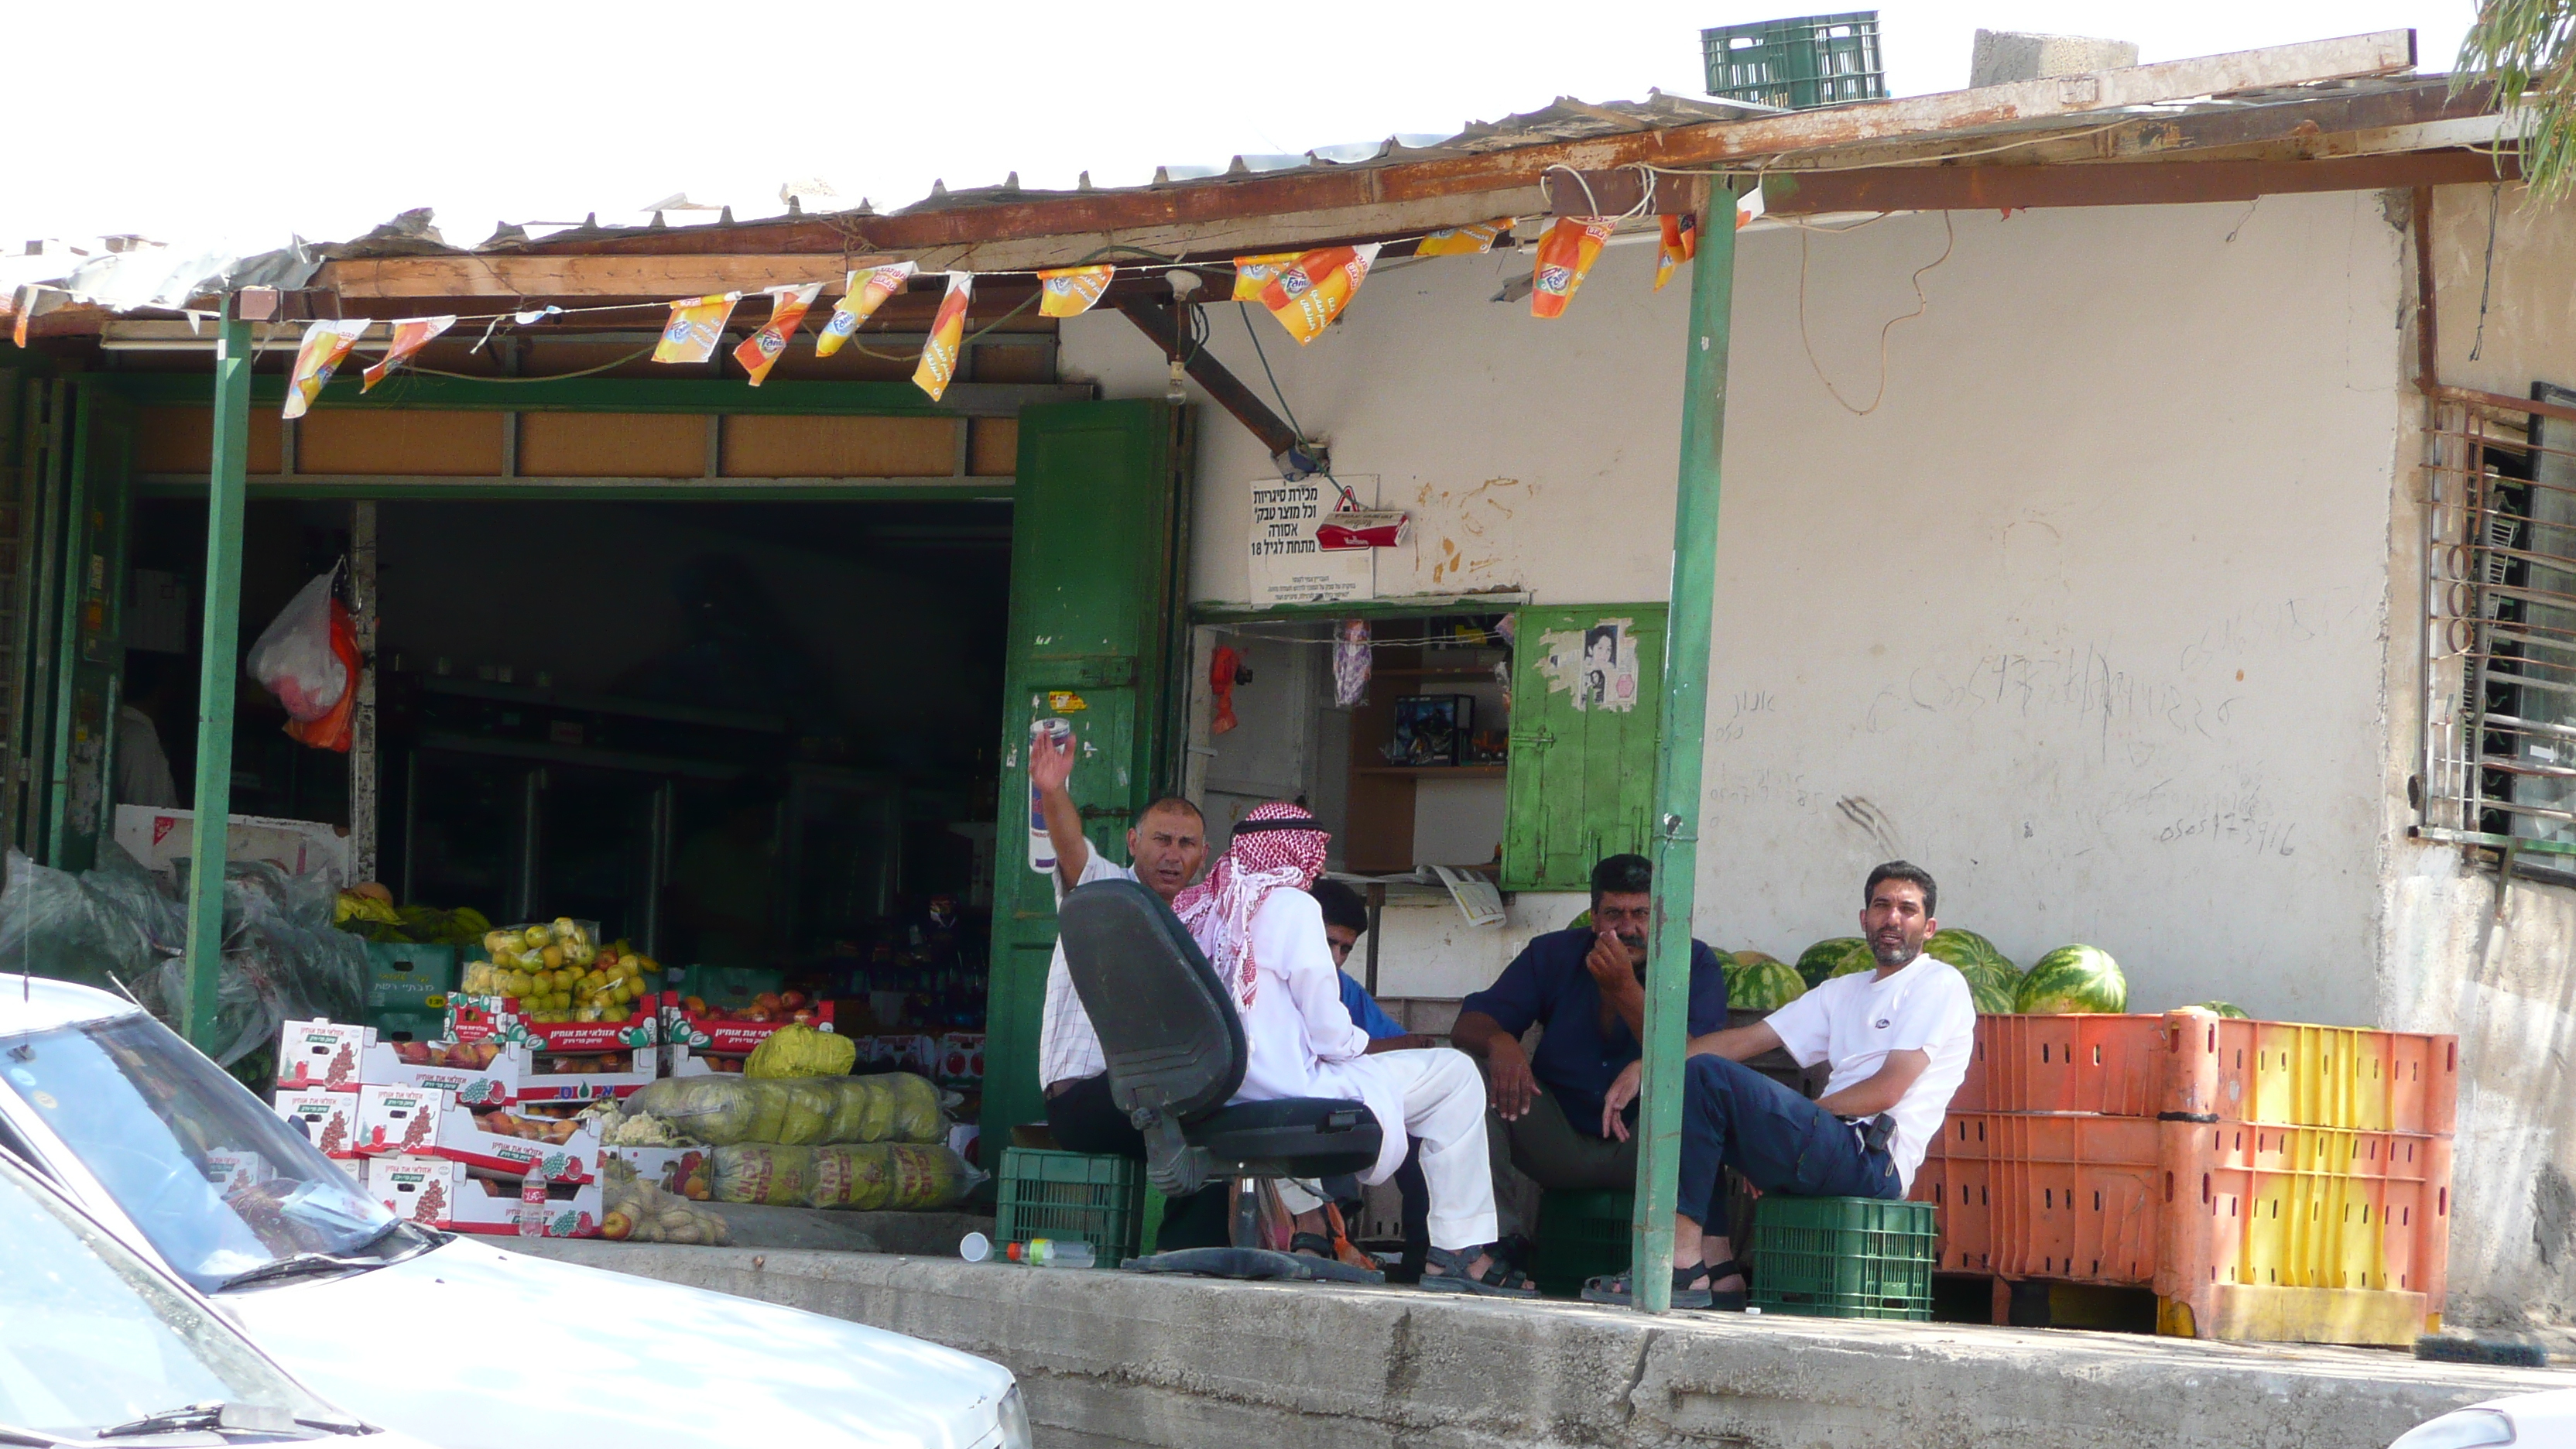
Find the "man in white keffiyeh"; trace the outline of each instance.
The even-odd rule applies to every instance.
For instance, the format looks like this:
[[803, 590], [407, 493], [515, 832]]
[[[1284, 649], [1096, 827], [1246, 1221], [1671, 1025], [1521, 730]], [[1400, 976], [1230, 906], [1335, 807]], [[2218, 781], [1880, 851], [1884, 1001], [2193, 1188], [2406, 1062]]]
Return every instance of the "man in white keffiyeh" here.
[[1320, 908], [1307, 889], [1324, 869], [1328, 837], [1304, 808], [1278, 801], [1254, 808], [1235, 825], [1231, 843], [1202, 883], [1181, 893], [1172, 904], [1235, 1000], [1247, 1040], [1247, 1069], [1236, 1102], [1308, 1097], [1355, 1098], [1367, 1104], [1384, 1134], [1380, 1156], [1360, 1180], [1382, 1182], [1404, 1162], [1410, 1139], [1417, 1140], [1429, 1205], [1430, 1251], [1423, 1280], [1424, 1287], [1523, 1296], [1536, 1290], [1485, 1251], [1497, 1231], [1486, 1141], [1483, 1079], [1471, 1059], [1448, 1047], [1366, 1054], [1369, 1039], [1344, 1006]]

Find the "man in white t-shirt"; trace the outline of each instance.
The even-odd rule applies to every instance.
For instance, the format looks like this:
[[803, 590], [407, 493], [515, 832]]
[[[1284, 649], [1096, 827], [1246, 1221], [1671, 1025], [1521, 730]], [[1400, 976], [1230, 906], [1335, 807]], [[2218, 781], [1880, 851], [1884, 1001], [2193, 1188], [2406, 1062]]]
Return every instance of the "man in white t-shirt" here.
[[[1693, 1038], [1686, 1063], [1679, 1202], [1713, 1203], [1721, 1167], [1732, 1166], [1761, 1191], [1808, 1196], [1902, 1199], [1964, 1076], [1973, 1046], [1975, 1011], [1967, 985], [1956, 969], [1922, 953], [1923, 941], [1936, 930], [1937, 887], [1928, 873], [1906, 861], [1890, 861], [1868, 876], [1860, 920], [1877, 969], [1829, 979], [1759, 1022]], [[1723, 1223], [1676, 1214], [1672, 1302], [1678, 1307], [1742, 1308], [1746, 1289]], [[1741, 1063], [1781, 1047], [1803, 1066], [1829, 1061], [1833, 1070], [1824, 1095], [1813, 1103]], [[1638, 1065], [1631, 1064], [1606, 1097], [1603, 1132], [1626, 1136], [1621, 1113], [1638, 1091]], [[1594, 1301], [1628, 1302], [1629, 1274], [1594, 1281], [1583, 1296]]]
[[[1183, 798], [1167, 797], [1153, 801], [1132, 822], [1126, 841], [1133, 867], [1118, 865], [1093, 848], [1083, 833], [1080, 811], [1070, 797], [1069, 784], [1078, 744], [1036, 736], [1031, 743], [1031, 776], [1056, 854], [1055, 892], [1058, 902], [1073, 886], [1114, 877], [1140, 881], [1168, 903], [1197, 878], [1208, 852], [1199, 809]], [[1057, 1145], [1067, 1151], [1145, 1158], [1141, 1133], [1110, 1098], [1105, 1057], [1097, 1034], [1072, 984], [1060, 941], [1049, 965], [1039, 1045], [1039, 1072], [1050, 1129]], [[1165, 1249], [1224, 1245], [1228, 1240], [1229, 1206], [1223, 1184], [1168, 1201], [1157, 1245]]]

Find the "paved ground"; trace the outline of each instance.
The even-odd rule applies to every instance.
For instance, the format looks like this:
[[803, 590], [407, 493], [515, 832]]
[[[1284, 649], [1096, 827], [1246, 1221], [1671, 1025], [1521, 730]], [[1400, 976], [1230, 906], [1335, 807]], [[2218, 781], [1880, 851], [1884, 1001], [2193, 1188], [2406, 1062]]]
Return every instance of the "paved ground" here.
[[2451, 1407], [2535, 1389], [2576, 1387], [2576, 1373], [2423, 1364], [2397, 1352], [2203, 1343], [2089, 1332], [1685, 1314], [1656, 1318], [1574, 1304], [1467, 1300], [1405, 1288], [1343, 1289], [1036, 1270], [900, 1255], [498, 1239], [558, 1258], [751, 1296], [897, 1330], [997, 1359], [1022, 1377], [1044, 1449], [1255, 1444], [1270, 1448], [1725, 1445], [1730, 1449], [1906, 1449], [1934, 1445], [2329, 1449], [2382, 1447], [2404, 1429]]

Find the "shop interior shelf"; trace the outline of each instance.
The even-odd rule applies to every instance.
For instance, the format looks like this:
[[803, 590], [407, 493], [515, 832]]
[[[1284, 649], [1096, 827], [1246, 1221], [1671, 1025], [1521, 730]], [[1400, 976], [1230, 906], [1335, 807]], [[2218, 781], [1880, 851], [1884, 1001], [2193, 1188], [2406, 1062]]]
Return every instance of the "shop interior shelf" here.
[[1503, 778], [1507, 765], [1500, 763], [1452, 766], [1368, 766], [1354, 767], [1353, 774], [1364, 776], [1415, 778]]

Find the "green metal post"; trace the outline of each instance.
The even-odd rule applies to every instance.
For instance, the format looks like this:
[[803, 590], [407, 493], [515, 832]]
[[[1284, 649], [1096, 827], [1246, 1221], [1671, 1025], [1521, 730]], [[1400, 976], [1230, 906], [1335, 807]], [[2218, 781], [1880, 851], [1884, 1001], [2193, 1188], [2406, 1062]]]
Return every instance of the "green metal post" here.
[[1657, 749], [1652, 857], [1655, 916], [1649, 956], [1632, 1263], [1634, 1303], [1649, 1314], [1669, 1310], [1678, 1170], [1708, 666], [1715, 578], [1721, 457], [1735, 249], [1733, 195], [1725, 186], [1710, 184], [1693, 269], [1664, 681], [1663, 726]]
[[238, 304], [228, 298], [216, 352], [196, 777], [192, 803], [195, 816], [188, 889], [186, 1036], [202, 1050], [213, 1046], [223, 939], [224, 865], [226, 861], [239, 636], [240, 583], [251, 384], [251, 326], [234, 315]]

